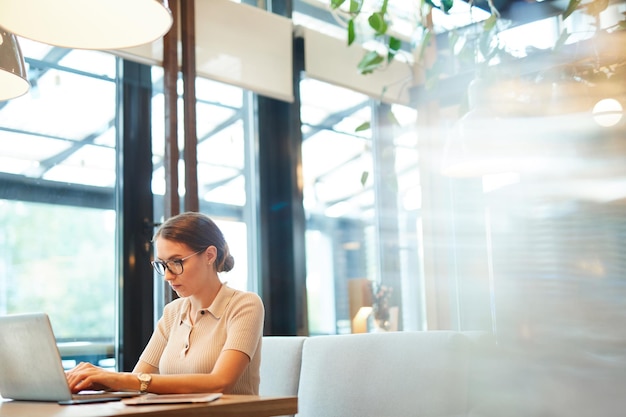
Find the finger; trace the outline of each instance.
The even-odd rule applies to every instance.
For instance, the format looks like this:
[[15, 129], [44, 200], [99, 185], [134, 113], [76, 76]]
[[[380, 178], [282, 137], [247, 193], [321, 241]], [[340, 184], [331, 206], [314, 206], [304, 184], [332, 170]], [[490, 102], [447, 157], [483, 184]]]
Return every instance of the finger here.
[[92, 364], [88, 362], [81, 362], [73, 369], [79, 370], [92, 369], [96, 367]]
[[74, 380], [68, 381], [68, 386], [69, 384], [70, 390], [74, 393], [80, 391], [79, 385], [81, 382], [81, 380], [75, 379]]
[[77, 380], [74, 386], [74, 391], [76, 392], [84, 390], [93, 390], [98, 384], [94, 382], [92, 377], [90, 376], [83, 376], [82, 379]]

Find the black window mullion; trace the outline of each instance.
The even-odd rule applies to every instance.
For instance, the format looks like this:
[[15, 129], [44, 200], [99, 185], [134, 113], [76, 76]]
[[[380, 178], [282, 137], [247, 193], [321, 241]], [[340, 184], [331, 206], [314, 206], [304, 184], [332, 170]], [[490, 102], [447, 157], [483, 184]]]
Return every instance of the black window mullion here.
[[152, 268], [150, 262], [152, 255], [152, 247], [151, 243], [153, 211], [153, 198], [151, 190], [152, 172], [151, 117], [152, 85], [150, 66], [124, 60], [120, 60], [118, 70], [118, 159], [116, 188], [118, 221], [119, 294], [119, 324], [118, 367], [119, 371], [131, 371], [152, 333], [154, 325], [154, 303], [153, 299], [154, 283]]
[[294, 103], [289, 103], [270, 98], [259, 96], [257, 100], [259, 147], [259, 203], [260, 209], [259, 230], [260, 236], [259, 241], [261, 281], [261, 293], [266, 309], [265, 334], [270, 335], [285, 335], [308, 334], [306, 314], [306, 291], [305, 220], [302, 191], [299, 186], [302, 141], [299, 92], [298, 88], [300, 75], [304, 64], [302, 39], [295, 39], [294, 44]]

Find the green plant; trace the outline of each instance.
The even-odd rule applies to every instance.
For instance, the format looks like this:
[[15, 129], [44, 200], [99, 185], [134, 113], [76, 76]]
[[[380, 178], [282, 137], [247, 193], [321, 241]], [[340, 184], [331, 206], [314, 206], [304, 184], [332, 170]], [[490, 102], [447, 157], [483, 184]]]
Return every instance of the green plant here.
[[[406, 42], [402, 40], [391, 32], [391, 16], [388, 7], [388, 0], [377, 2], [366, 9], [364, 0], [330, 0], [330, 9], [338, 16], [342, 16], [347, 30], [347, 45], [352, 45], [360, 36], [368, 36], [364, 33], [369, 31], [371, 38], [379, 43], [382, 49], [367, 51], [356, 67], [360, 74], [369, 74], [377, 70], [383, 69], [396, 58]], [[413, 37], [416, 41], [412, 41], [408, 49], [415, 50], [418, 63], [419, 65], [425, 57], [425, 52], [431, 43], [434, 35], [430, 16], [433, 9], [438, 9], [447, 14], [453, 6], [453, 0], [442, 0], [438, 3], [431, 0], [420, 0], [417, 9], [414, 14], [415, 29], [416, 33]], [[487, 0], [492, 14], [483, 24], [484, 35], [480, 44], [484, 54], [489, 48], [489, 35], [493, 33], [499, 14], [492, 2], [492, 0]], [[362, 24], [365, 15], [367, 25]], [[458, 40], [458, 36], [454, 41]]]
[[[446, 80], [447, 75], [438, 53], [432, 54], [436, 58], [427, 61], [426, 51], [431, 47], [434, 35], [431, 18], [433, 9], [438, 9], [445, 13], [449, 12], [453, 4], [452, 0], [417, 0], [413, 17], [415, 32], [414, 40], [406, 49], [404, 41], [393, 33], [392, 16], [389, 10], [389, 0], [329, 0], [331, 12], [345, 24], [348, 46], [365, 39], [376, 41], [379, 48], [365, 52], [357, 67], [359, 74], [370, 74], [376, 71], [383, 70], [408, 49], [412, 52], [416, 67], [421, 69], [423, 76], [420, 81], [427, 90]], [[499, 34], [507, 25], [494, 5], [493, 0], [486, 0], [490, 14], [487, 19], [478, 24], [458, 30], [451, 30], [448, 34], [448, 50], [462, 67], [474, 69], [477, 78], [489, 79], [492, 85], [499, 77], [498, 69], [502, 63], [511, 62], [515, 63], [518, 59], [511, 55], [499, 39]], [[599, 20], [599, 14], [609, 6], [609, 0], [569, 0], [567, 7], [560, 15], [563, 22], [578, 10]], [[622, 70], [622, 66], [603, 67], [597, 66], [592, 69], [586, 69], [585, 77], [610, 77], [616, 69]], [[566, 43], [570, 34], [565, 27], [552, 49], [557, 53]], [[626, 30], [626, 19], [610, 30]], [[365, 122], [356, 128], [357, 132], [369, 129], [371, 123]], [[599, 42], [607, 32], [606, 29], [595, 34]], [[470, 9], [475, 6], [474, 1], [470, 0]]]
[[[388, 9], [388, 0], [383, 0], [376, 6], [368, 10], [364, 9], [365, 0], [330, 0], [330, 9], [336, 12], [340, 12], [343, 5], [348, 1], [348, 8], [342, 11], [346, 17], [347, 37], [347, 45], [352, 45], [357, 39], [359, 22], [363, 15], [367, 15], [367, 26], [372, 32], [373, 38], [383, 46], [384, 52], [373, 50], [366, 53], [358, 64], [357, 69], [362, 74], [368, 74], [382, 68], [391, 63], [401, 49], [404, 42], [398, 37], [390, 33], [390, 15]], [[424, 29], [421, 44], [425, 46], [430, 41], [432, 34], [425, 21], [425, 17], [431, 7], [439, 8], [447, 13], [452, 6], [452, 0], [443, 0], [441, 5], [436, 5], [430, 0], [422, 0], [423, 6], [419, 11], [420, 26]]]
[[[365, 52], [357, 67], [358, 72], [363, 75], [383, 70], [403, 54], [410, 54], [406, 61], [414, 61], [415, 65], [421, 72], [425, 88], [430, 89], [437, 85], [441, 77], [443, 64], [436, 60], [427, 63], [428, 50], [433, 45], [434, 33], [432, 22], [432, 9], [438, 9], [447, 14], [453, 6], [453, 0], [419, 0], [413, 15], [414, 33], [410, 41], [402, 40], [393, 33], [392, 16], [388, 8], [389, 0], [372, 1], [362, 0], [329, 0], [331, 10], [338, 20], [346, 26], [347, 45], [352, 46], [356, 41], [373, 40], [379, 47]], [[460, 44], [458, 55], [461, 60], [466, 59], [473, 63], [481, 62], [486, 67], [495, 56], [503, 51], [495, 40], [499, 14], [491, 0], [486, 0], [491, 11], [490, 17], [484, 21], [478, 31], [467, 31], [460, 36], [455, 30], [449, 33], [451, 49], [456, 49]], [[355, 128], [355, 132], [365, 131], [371, 128], [371, 122], [365, 122]], [[413, 78], [410, 85], [415, 85], [416, 70], [412, 70]], [[389, 117], [392, 124], [396, 123], [393, 113], [389, 112]], [[387, 87], [382, 88], [381, 97], [385, 95]]]
[[389, 303], [393, 290], [392, 288], [376, 281], [371, 281], [372, 301], [372, 310], [375, 320], [379, 322], [382, 328], [386, 330], [388, 329], [390, 316], [389, 307]]
[[[426, 87], [433, 86], [442, 70], [436, 62], [431, 62], [427, 68], [424, 63], [425, 53], [433, 40], [434, 35], [431, 18], [432, 9], [438, 9], [447, 14], [453, 6], [453, 0], [417, 0], [414, 13], [412, 13], [415, 33], [412, 41], [403, 40], [392, 32], [393, 15], [389, 12], [389, 0], [372, 1], [362, 0], [329, 0], [330, 10], [341, 23], [346, 27], [347, 45], [351, 47], [359, 38], [375, 40], [380, 48], [365, 52], [357, 67], [359, 74], [370, 74], [391, 64], [403, 49], [412, 51], [417, 64], [428, 71], [425, 83]], [[490, 65], [494, 60], [498, 61], [507, 55], [505, 48], [497, 41], [498, 34], [505, 23], [499, 24], [500, 14], [492, 0], [486, 0], [489, 10], [490, 16], [476, 26], [477, 30], [470, 31], [466, 30], [461, 34], [456, 30], [449, 31], [449, 48], [458, 58], [466, 63], [473, 63], [479, 72]], [[577, 10], [596, 18], [609, 6], [610, 0], [569, 0], [567, 7], [561, 14], [563, 22]], [[564, 45], [570, 34], [564, 28], [554, 47], [555, 51]], [[620, 30], [626, 29], [626, 19], [618, 24]], [[470, 9], [477, 6], [470, 0]]]

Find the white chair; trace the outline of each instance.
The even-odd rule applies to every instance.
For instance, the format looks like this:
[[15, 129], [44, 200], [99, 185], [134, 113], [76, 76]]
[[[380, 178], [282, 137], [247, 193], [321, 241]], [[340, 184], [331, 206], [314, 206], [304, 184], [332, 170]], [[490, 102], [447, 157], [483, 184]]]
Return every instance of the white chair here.
[[297, 417], [401, 417], [424, 416], [453, 417], [465, 416], [468, 408], [468, 366], [469, 340], [459, 333], [443, 331], [399, 332], [310, 337], [303, 346]]
[[262, 342], [259, 395], [264, 396], [294, 396], [298, 395], [299, 378], [300, 374], [303, 344], [307, 338], [303, 336], [264, 336]]

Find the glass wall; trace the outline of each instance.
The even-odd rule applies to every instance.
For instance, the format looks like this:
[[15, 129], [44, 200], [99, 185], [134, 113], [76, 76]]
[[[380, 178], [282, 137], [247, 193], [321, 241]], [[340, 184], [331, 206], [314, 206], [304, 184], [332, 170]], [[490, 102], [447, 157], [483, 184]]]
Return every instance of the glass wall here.
[[[256, 268], [248, 268], [248, 264], [255, 264], [256, 254], [249, 249], [250, 242], [254, 241], [254, 232], [250, 225], [255, 219], [254, 202], [254, 174], [253, 137], [249, 119], [251, 93], [237, 87], [199, 77], [196, 81], [196, 111], [198, 191], [201, 211], [214, 219], [222, 231], [234, 257], [236, 267], [219, 277], [230, 286], [242, 290], [256, 291], [259, 279]], [[152, 106], [152, 130], [153, 168], [152, 191], [154, 196], [156, 223], [163, 221], [163, 198], [165, 191], [164, 155], [165, 151], [164, 122], [164, 99], [162, 89], [163, 68], [153, 66], [152, 71], [154, 95]], [[178, 172], [181, 200], [186, 191], [184, 172], [184, 118], [182, 96], [179, 100], [179, 130], [178, 134], [180, 155]], [[164, 298], [157, 294], [156, 300], [161, 303]], [[162, 277], [155, 274], [155, 279], [162, 281]]]
[[[307, 236], [309, 315], [311, 333], [347, 332], [357, 310], [350, 308], [350, 282], [363, 279], [392, 286], [391, 305], [399, 306], [402, 329], [494, 330], [505, 338], [567, 345], [595, 327], [601, 338], [606, 338], [607, 320], [623, 324], [623, 295], [626, 288], [619, 275], [624, 261], [615, 242], [623, 235], [624, 149], [617, 138], [625, 133], [625, 57], [615, 46], [622, 43], [624, 2], [593, 8], [582, 8], [568, 17], [532, 15], [539, 8], [521, 8], [501, 19], [497, 35], [498, 58], [480, 68], [488, 76], [477, 75], [477, 61], [469, 64], [446, 49], [447, 40], [439, 36], [437, 42], [446, 69], [440, 68], [440, 78], [432, 91], [421, 85], [414, 91], [412, 108], [406, 109], [418, 123], [405, 143], [398, 132], [381, 130], [386, 107], [353, 92], [308, 79], [302, 80], [303, 164]], [[320, 14], [294, 15], [301, 25], [345, 38], [346, 32]], [[471, 31], [481, 27], [467, 23], [457, 31], [471, 46]], [[363, 122], [372, 122], [371, 129], [357, 131]], [[310, 12], [300, 1], [295, 8], [302, 13]], [[397, 105], [390, 108], [403, 126]], [[445, 19], [472, 15], [466, 10]], [[361, 299], [360, 306], [371, 306], [371, 299]], [[436, 31], [442, 21], [434, 14]]]
[[421, 192], [419, 181], [416, 121], [416, 110], [407, 107], [383, 105], [361, 94], [311, 79], [305, 78], [300, 82], [303, 141], [302, 152], [304, 199], [307, 221], [307, 287], [310, 323], [309, 328], [312, 334], [340, 333], [353, 331], [351, 322], [360, 302], [371, 305], [371, 301], [355, 299], [353, 285], [379, 286], [390, 295], [389, 329], [419, 330], [424, 328], [421, 295], [423, 291], [419, 244], [419, 227]]
[[[78, 360], [101, 361], [107, 367], [115, 367], [114, 347], [118, 329], [118, 268], [116, 264], [116, 163], [118, 156], [116, 145], [116, 57], [110, 53], [62, 49], [25, 40], [20, 40], [28, 65], [32, 88], [27, 95], [0, 104], [0, 177], [0, 314], [44, 311], [49, 313], [67, 368]], [[249, 114], [251, 94], [243, 89], [199, 78], [197, 84], [198, 179], [201, 211], [214, 218], [224, 233], [236, 262], [236, 267], [221, 278], [234, 288], [253, 290], [258, 289], [258, 273], [248, 264], [256, 262], [256, 253], [251, 249], [254, 215], [253, 137]], [[153, 91], [152, 109], [153, 173], [152, 187], [156, 223], [163, 220], [164, 171], [164, 106], [161, 68], [152, 67]], [[185, 194], [182, 109], [180, 113], [180, 195]], [[157, 308], [154, 314], [158, 317], [164, 300], [162, 278], [155, 275]]]
[[63, 355], [71, 357], [65, 366], [72, 366], [74, 360], [91, 360], [96, 362], [113, 356], [113, 345], [116, 338], [117, 297], [114, 189], [116, 181], [116, 58], [108, 53], [69, 50], [23, 40], [21, 45], [28, 64], [31, 89], [27, 95], [0, 104], [0, 293], [0, 314], [5, 314], [45, 311], [49, 315]]
[[[389, 327], [404, 330], [455, 329], [491, 329], [514, 339], [537, 340], [536, 335], [560, 329], [558, 343], [578, 342], [585, 333], [609, 340], [613, 323], [623, 323], [624, 257], [619, 247], [624, 235], [624, 110], [591, 111], [598, 101], [611, 98], [624, 104], [624, 66], [577, 55], [572, 47], [559, 66], [527, 56], [524, 81], [519, 84], [490, 80], [495, 94], [486, 94], [488, 114], [466, 110], [465, 96], [445, 89], [459, 78], [440, 83], [440, 96], [408, 106], [384, 104], [358, 92], [304, 77], [299, 84], [302, 143], [302, 184], [306, 222], [306, 257], [309, 333], [328, 334], [354, 331], [355, 313], [372, 304], [371, 286], [387, 295]], [[115, 225], [120, 214], [115, 212], [116, 160], [116, 58], [108, 53], [68, 50], [21, 40], [33, 89], [25, 96], [0, 105], [0, 314], [44, 309], [50, 313], [56, 331], [68, 350], [86, 341], [95, 353], [97, 343], [113, 344], [116, 319]], [[236, 268], [222, 278], [234, 287], [256, 291], [260, 281], [273, 278], [260, 276], [257, 214], [257, 158], [254, 99], [249, 91], [204, 79], [196, 80], [200, 210], [216, 220], [225, 233], [236, 261]], [[164, 126], [162, 70], [154, 66], [152, 114], [154, 222], [162, 221]], [[524, 29], [555, 38], [564, 27], [575, 33], [574, 18], [561, 25], [552, 21], [502, 32], [502, 40], [514, 44], [515, 56], [526, 58], [524, 46], [545, 47], [544, 43], [522, 43]], [[319, 2], [295, 2], [294, 20], [317, 27], [310, 4]], [[180, 109], [180, 178], [183, 174], [182, 113]], [[606, 30], [620, 24], [614, 15]], [[363, 330], [373, 330], [374, 323], [369, 320]], [[613, 13], [623, 15], [623, 3]], [[615, 47], [615, 62], [623, 61]], [[183, 178], [179, 192], [186, 192]], [[619, 118], [610, 126], [605, 120]]]

